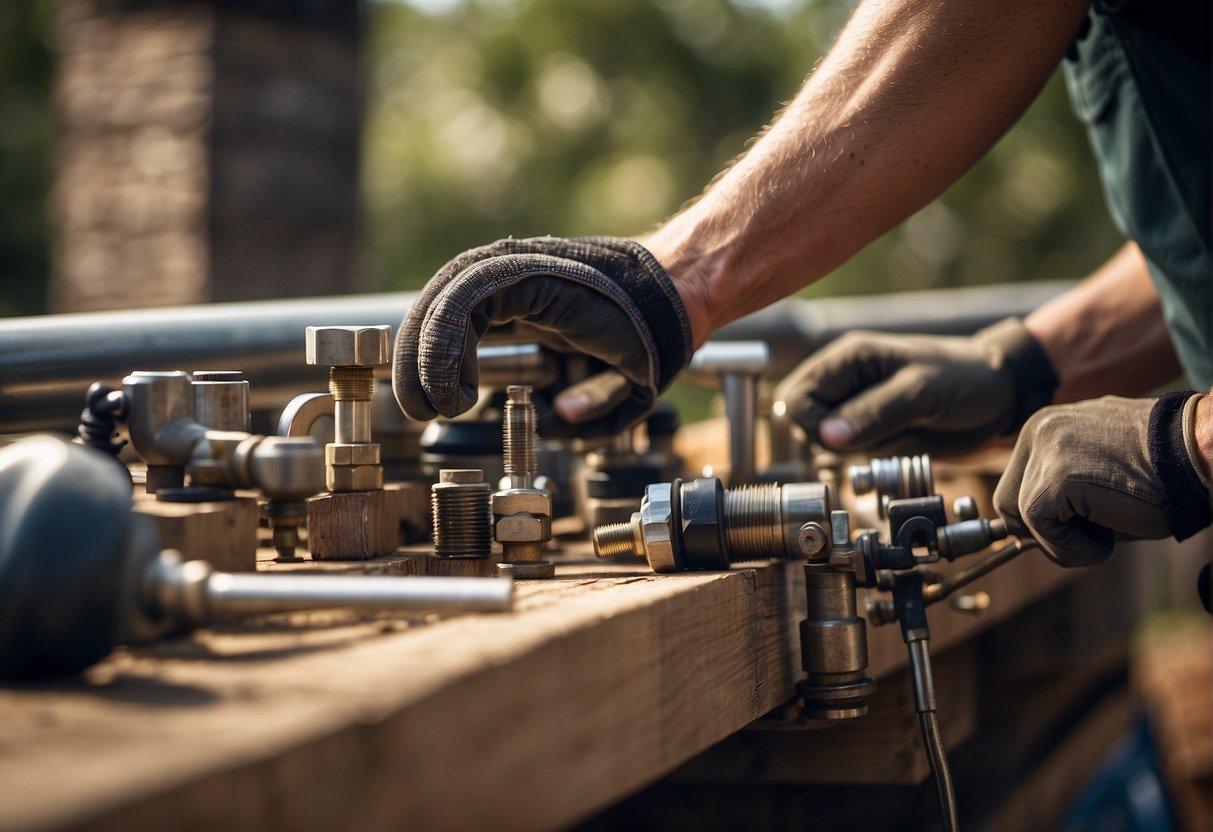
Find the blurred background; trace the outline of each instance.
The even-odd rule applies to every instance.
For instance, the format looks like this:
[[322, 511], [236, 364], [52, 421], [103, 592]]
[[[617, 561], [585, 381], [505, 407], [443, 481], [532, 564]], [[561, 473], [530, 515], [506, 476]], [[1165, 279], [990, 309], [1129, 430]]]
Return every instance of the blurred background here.
[[[0, 315], [417, 288], [445, 261], [465, 248], [507, 235], [640, 234], [676, 211], [747, 145], [829, 47], [854, 4], [832, 0], [379, 0], [360, 4], [341, 0], [13, 0], [0, 8]], [[1106, 216], [1086, 140], [1056, 76], [1021, 122], [965, 177], [943, 196], [804, 294], [844, 294], [1082, 276], [1116, 248], [1119, 238]]]

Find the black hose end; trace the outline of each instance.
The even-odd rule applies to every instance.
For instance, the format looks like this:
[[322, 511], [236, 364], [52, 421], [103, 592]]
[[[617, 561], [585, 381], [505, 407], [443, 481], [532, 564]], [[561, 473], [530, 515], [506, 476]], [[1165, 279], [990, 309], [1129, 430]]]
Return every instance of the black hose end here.
[[120, 583], [126, 572], [132, 486], [113, 461], [97, 451], [53, 437], [41, 436], [27, 439], [0, 450], [0, 677], [48, 676], [76, 673], [110, 653], [115, 640]]

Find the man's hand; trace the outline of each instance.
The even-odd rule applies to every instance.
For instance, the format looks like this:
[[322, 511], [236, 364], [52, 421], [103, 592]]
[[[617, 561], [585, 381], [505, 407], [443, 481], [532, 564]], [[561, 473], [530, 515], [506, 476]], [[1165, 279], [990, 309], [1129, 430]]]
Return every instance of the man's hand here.
[[1007, 319], [971, 337], [903, 336], [854, 331], [841, 338], [801, 364], [781, 386], [778, 395], [788, 406], [791, 415], [811, 437], [834, 449], [879, 453], [926, 452], [940, 456], [972, 450], [994, 437], [1013, 431], [1031, 411], [1047, 403], [1057, 380], [1043, 352], [1017, 319]]
[[994, 505], [1014, 534], [1035, 536], [1049, 557], [1065, 566], [1094, 565], [1109, 557], [1116, 537], [1156, 539], [1173, 535], [1182, 540], [1210, 523], [1209, 492], [1194, 428], [1199, 395], [1181, 393], [1155, 399], [1103, 398], [1042, 409], [1025, 423], [1007, 468], [995, 491]]
[[[478, 341], [492, 329], [508, 327], [516, 338], [540, 343], [559, 351], [583, 353], [601, 361], [607, 369], [563, 391], [555, 407], [568, 423], [578, 423], [577, 435], [612, 434], [646, 414], [664, 389], [689, 360], [692, 352], [691, 333], [684, 305], [668, 274], [646, 248], [629, 240], [605, 237], [565, 239], [548, 237], [502, 241], [466, 252], [449, 262], [426, 285], [399, 328], [393, 365], [393, 383], [397, 401], [410, 417], [420, 420], [462, 414], [476, 403], [479, 374], [475, 352]], [[544, 428], [559, 433], [560, 426], [549, 422]]]

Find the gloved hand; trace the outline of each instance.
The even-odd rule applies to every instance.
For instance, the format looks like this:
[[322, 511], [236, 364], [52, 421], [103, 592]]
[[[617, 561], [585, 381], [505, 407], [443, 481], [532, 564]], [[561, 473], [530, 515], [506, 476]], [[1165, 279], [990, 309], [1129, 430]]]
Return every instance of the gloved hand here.
[[[643, 417], [693, 354], [690, 326], [682, 301], [669, 276], [646, 248], [630, 240], [608, 237], [506, 239], [465, 252], [446, 264], [426, 285], [397, 332], [392, 380], [398, 403], [411, 418], [422, 420], [461, 414], [475, 405], [479, 375], [475, 350], [478, 342], [490, 329], [507, 327], [518, 340], [538, 342], [558, 351], [584, 353], [603, 362], [607, 369], [562, 392], [581, 398], [584, 405], [577, 436], [612, 434]], [[541, 419], [546, 433], [572, 433], [568, 426]]]
[[1033, 411], [1048, 403], [1059, 380], [1040, 346], [1017, 319], [1009, 318], [968, 337], [892, 335], [852, 330], [803, 362], [781, 386], [776, 396], [786, 402], [792, 418], [813, 438], [834, 449], [896, 454], [909, 452], [945, 455], [970, 451], [997, 436], [1014, 432]]
[[1208, 486], [1198, 460], [1193, 430], [1196, 401], [1201, 397], [1188, 391], [1156, 400], [1109, 397], [1042, 409], [1026, 422], [994, 496], [995, 507], [1014, 535], [1032, 534], [1050, 558], [1065, 566], [1092, 566], [1108, 558], [1116, 538], [1162, 538], [1172, 534], [1182, 541], [1211, 522]]

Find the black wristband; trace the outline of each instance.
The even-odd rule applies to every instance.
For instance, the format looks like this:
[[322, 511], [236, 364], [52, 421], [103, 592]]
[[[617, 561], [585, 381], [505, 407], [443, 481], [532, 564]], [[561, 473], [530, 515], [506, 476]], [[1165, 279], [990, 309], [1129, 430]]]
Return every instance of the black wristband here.
[[1194, 470], [1184, 441], [1183, 428], [1183, 414], [1185, 403], [1195, 394], [1192, 390], [1167, 393], [1159, 399], [1151, 411], [1148, 432], [1149, 453], [1163, 493], [1163, 507], [1168, 526], [1175, 538], [1180, 541], [1187, 539], [1213, 522], [1208, 489], [1204, 486], [1198, 473]]
[[1050, 404], [1059, 382], [1057, 374], [1044, 350], [1019, 319], [1011, 316], [975, 334], [978, 341], [1001, 351], [1001, 365], [1010, 372], [1016, 387], [1016, 407], [1010, 423], [1004, 431], [1004, 436], [1016, 433], [1033, 413]]

